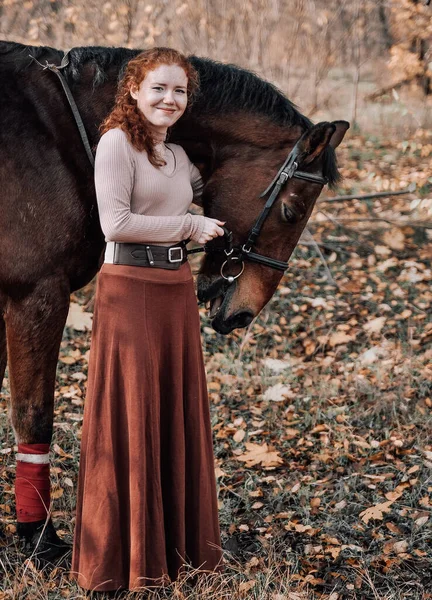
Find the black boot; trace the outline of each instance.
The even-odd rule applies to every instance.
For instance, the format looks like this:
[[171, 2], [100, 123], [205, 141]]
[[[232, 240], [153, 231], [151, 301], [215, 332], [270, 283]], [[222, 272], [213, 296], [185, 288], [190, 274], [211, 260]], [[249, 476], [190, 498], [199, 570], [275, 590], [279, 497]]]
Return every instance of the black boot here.
[[40, 569], [48, 565], [67, 567], [70, 560], [70, 556], [71, 546], [63, 541], [59, 538], [50, 518], [47, 523], [45, 520], [27, 523], [17, 523], [17, 534], [21, 538], [23, 546], [22, 549], [27, 558], [31, 558], [36, 567]]

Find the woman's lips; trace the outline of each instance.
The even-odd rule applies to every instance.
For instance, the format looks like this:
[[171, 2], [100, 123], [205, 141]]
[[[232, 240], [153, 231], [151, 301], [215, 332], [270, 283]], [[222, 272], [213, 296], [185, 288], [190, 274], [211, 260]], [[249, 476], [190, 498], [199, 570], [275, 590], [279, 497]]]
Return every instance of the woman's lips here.
[[160, 110], [164, 112], [172, 114], [172, 113], [176, 112], [175, 109], [167, 109], [159, 107], [158, 106], [159, 110]]

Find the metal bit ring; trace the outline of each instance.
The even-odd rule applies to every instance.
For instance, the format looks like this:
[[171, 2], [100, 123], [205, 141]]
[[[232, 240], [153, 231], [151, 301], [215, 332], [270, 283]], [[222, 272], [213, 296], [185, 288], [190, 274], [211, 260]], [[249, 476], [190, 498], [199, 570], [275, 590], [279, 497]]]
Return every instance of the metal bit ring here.
[[240, 272], [234, 276], [230, 275], [228, 276], [224, 275], [223, 270], [225, 266], [229, 261], [227, 259], [222, 265], [220, 271], [220, 275], [231, 284], [236, 279], [243, 273], [244, 269], [244, 262], [242, 262], [242, 264]]

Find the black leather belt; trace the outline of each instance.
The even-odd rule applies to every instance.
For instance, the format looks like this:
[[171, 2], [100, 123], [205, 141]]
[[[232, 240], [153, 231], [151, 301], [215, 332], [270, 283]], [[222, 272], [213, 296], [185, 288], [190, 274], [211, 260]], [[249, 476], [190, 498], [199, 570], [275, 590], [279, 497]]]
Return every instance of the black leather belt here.
[[176, 245], [169, 247], [155, 245], [135, 243], [114, 243], [114, 249], [113, 264], [117, 264], [158, 268], [176, 270], [187, 261], [187, 257], [186, 242], [183, 241]]

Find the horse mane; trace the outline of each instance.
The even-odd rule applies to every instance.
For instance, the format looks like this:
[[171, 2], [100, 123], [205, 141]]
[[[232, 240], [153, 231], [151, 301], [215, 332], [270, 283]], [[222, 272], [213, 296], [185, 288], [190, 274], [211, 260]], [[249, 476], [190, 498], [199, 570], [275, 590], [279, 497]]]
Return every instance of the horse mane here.
[[[193, 111], [198, 114], [204, 111], [208, 114], [227, 114], [233, 111], [244, 110], [263, 115], [280, 126], [300, 126], [302, 130], [309, 129], [313, 125], [280, 90], [272, 84], [262, 79], [253, 72], [231, 64], [226, 64], [206, 58], [191, 56], [190, 60], [200, 75], [200, 92], [193, 106]], [[126, 63], [140, 52], [140, 50], [112, 47], [86, 46], [69, 49], [69, 64], [63, 71], [69, 81], [74, 83], [79, 81], [83, 66], [90, 62], [94, 66], [93, 85], [94, 89], [108, 79], [108, 69], [113, 66], [119, 67], [118, 80], [122, 77]], [[13, 63], [15, 71], [25, 70], [34, 62], [29, 55], [43, 63], [47, 60], [59, 65], [65, 52], [46, 46], [30, 46], [14, 42], [0, 41], [0, 63]], [[327, 146], [323, 156], [323, 175], [328, 178], [330, 186], [334, 186], [340, 177], [333, 148]]]
[[0, 40], [0, 71], [3, 67], [12, 68], [14, 72], [17, 73], [27, 70], [34, 62], [30, 56], [45, 64], [45, 60], [52, 62], [58, 66], [63, 58], [64, 52], [48, 46], [31, 46], [15, 42]]
[[[276, 86], [261, 78], [253, 72], [232, 64], [226, 64], [206, 58], [191, 56], [190, 60], [199, 73], [200, 79], [200, 92], [193, 106], [193, 112], [200, 113], [223, 115], [241, 109], [265, 116], [278, 125], [289, 127], [294, 126], [300, 126], [302, 130], [310, 129], [313, 124], [308, 118], [301, 114], [297, 108]], [[323, 154], [323, 176], [328, 178], [329, 184], [332, 189], [340, 179], [340, 174], [337, 167], [336, 156], [333, 148], [328, 145]]]
[[304, 129], [311, 128], [312, 122], [299, 112], [293, 103], [277, 88], [272, 84], [262, 79], [255, 73], [232, 64], [226, 64], [206, 58], [191, 56], [190, 60], [199, 73], [201, 90], [205, 92], [205, 108], [206, 112], [222, 114], [240, 108], [269, 117], [275, 123], [289, 126], [298, 125]]
[[[83, 67], [90, 62], [94, 68], [93, 83], [94, 89], [108, 79], [108, 71], [111, 66], [119, 66], [118, 80], [121, 79], [125, 65], [132, 58], [141, 51], [124, 48], [89, 46], [87, 47], [73, 47], [68, 52], [69, 64], [62, 72], [66, 77], [69, 83], [76, 83], [80, 80]], [[34, 64], [32, 57], [45, 65], [45, 60], [59, 66], [65, 52], [48, 46], [32, 46], [14, 42], [0, 41], [0, 63], [13, 64], [15, 72], [22, 72]]]

